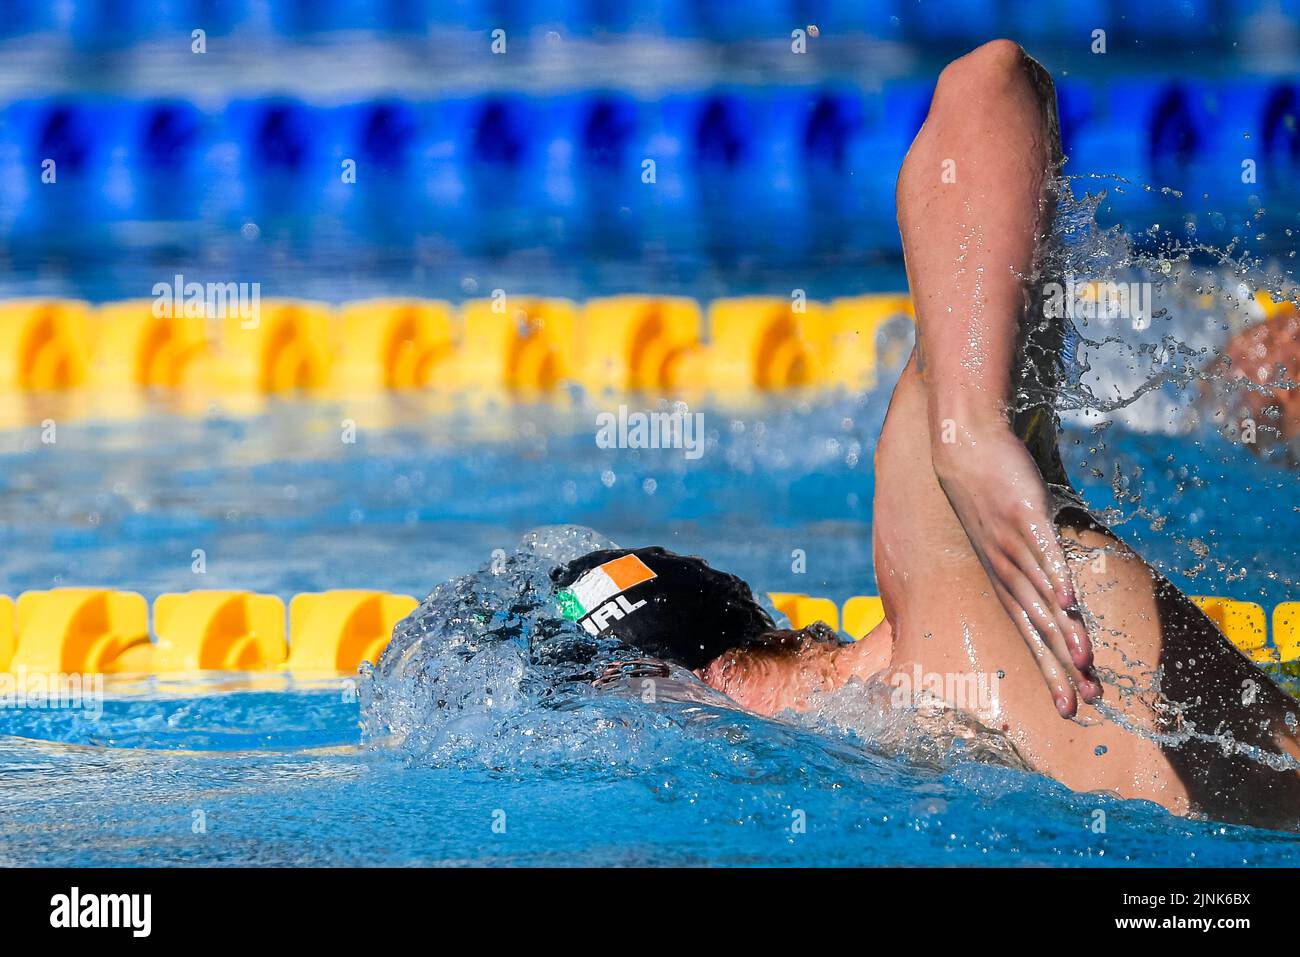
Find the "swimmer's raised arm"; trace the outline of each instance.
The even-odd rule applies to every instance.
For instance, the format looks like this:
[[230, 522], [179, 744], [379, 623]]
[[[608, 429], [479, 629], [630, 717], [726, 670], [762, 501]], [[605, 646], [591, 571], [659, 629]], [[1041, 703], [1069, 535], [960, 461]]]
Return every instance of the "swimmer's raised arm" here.
[[918, 363], [925, 385], [934, 470], [999, 599], [1035, 656], [1060, 713], [1072, 716], [1077, 706], [1075, 687], [1089, 701], [1098, 688], [1084, 673], [1091, 665], [1091, 646], [1082, 624], [1072, 615], [1075, 593], [1053, 523], [1047, 488], [1030, 454], [1010, 428], [1011, 374], [1019, 330], [1028, 302], [1026, 285], [1051, 215], [1050, 180], [1059, 155], [1053, 88], [1046, 72], [1011, 41], [993, 41], [949, 65], [940, 76], [927, 119], [904, 160], [897, 187], [898, 220], [918, 326]]

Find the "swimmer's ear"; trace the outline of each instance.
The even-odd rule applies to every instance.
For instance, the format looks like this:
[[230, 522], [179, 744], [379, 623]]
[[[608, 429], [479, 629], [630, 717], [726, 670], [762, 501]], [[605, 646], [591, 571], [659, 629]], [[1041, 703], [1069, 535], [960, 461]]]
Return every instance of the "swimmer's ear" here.
[[839, 636], [825, 623], [818, 621], [800, 629], [771, 629], [763, 632], [756, 636], [749, 646], [777, 652], [794, 652], [810, 643], [839, 643]]
[[841, 640], [839, 633], [833, 628], [824, 622], [818, 620], [807, 626], [801, 631], [805, 638], [820, 642], [839, 644]]
[[750, 645], [774, 648], [782, 646], [793, 646], [797, 644], [803, 630], [773, 628], [764, 631], [755, 636]]

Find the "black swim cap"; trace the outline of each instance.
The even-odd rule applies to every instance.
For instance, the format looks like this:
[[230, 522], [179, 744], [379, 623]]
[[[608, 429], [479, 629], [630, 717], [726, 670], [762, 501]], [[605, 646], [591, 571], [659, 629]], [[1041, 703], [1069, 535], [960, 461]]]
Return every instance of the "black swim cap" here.
[[690, 669], [700, 668], [728, 649], [755, 645], [759, 636], [775, 627], [771, 618], [755, 600], [748, 584], [738, 577], [710, 568], [701, 558], [674, 554], [660, 547], [595, 551], [553, 571], [551, 577], [557, 587], [555, 597], [562, 616], [579, 623], [591, 637], [614, 637], [647, 656], [681, 664]]

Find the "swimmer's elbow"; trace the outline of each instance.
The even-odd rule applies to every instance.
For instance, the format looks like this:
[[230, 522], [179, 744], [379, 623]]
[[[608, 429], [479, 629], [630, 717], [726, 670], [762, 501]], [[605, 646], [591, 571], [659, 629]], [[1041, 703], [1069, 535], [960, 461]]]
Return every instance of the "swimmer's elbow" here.
[[942, 135], [942, 128], [958, 129], [969, 119], [972, 102], [986, 94], [1003, 95], [1009, 87], [1026, 81], [1028, 63], [1037, 66], [1018, 44], [1010, 40], [1001, 39], [988, 42], [947, 65], [939, 75], [926, 120], [915, 137], [902, 164], [896, 184], [896, 204], [900, 228], [909, 207], [935, 185], [937, 164], [943, 159], [937, 141]]
[[957, 158], [957, 152], [979, 137], [986, 137], [989, 121], [1011, 124], [1018, 117], [1037, 117], [1037, 123], [1055, 131], [1055, 90], [1050, 74], [1011, 39], [995, 39], [948, 64], [939, 75], [925, 122], [915, 137], [900, 168], [895, 197], [899, 230], [922, 221], [920, 209], [941, 184], [940, 171]]
[[997, 39], [988, 42], [947, 65], [939, 75], [933, 100], [956, 100], [969, 109], [970, 98], [975, 91], [986, 89], [995, 90], [1002, 89], [1024, 79], [1029, 64], [1037, 65], [1017, 42], [1006, 39]]

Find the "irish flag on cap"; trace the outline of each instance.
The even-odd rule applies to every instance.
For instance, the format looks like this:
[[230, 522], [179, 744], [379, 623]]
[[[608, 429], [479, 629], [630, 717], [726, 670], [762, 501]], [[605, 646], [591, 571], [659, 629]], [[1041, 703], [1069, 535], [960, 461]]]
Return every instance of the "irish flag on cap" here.
[[636, 554], [628, 554], [607, 562], [586, 572], [572, 585], [558, 592], [556, 597], [562, 617], [572, 621], [577, 621], [597, 608], [603, 603], [627, 589], [657, 576]]

